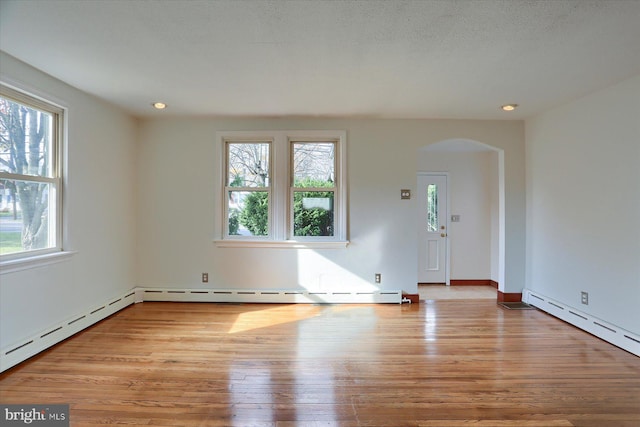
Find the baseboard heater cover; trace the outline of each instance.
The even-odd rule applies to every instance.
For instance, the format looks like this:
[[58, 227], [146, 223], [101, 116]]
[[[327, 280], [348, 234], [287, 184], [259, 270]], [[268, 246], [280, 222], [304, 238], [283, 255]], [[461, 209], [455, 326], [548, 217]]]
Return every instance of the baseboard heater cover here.
[[90, 326], [134, 303], [136, 295], [134, 291], [132, 290], [116, 298], [109, 300], [105, 303], [91, 308], [87, 310], [83, 313], [79, 313], [32, 336], [1, 349], [0, 352], [0, 373], [8, 369], [85, 329]]
[[523, 289], [523, 302], [536, 307], [554, 316], [633, 354], [640, 357], [640, 336], [569, 306], [528, 289]]
[[216, 289], [212, 290], [194, 289], [136, 288], [136, 301], [199, 302], [259, 303], [381, 303], [402, 304], [402, 291], [374, 291], [368, 292], [356, 291], [352, 292], [344, 291], [316, 291], [280, 290]]

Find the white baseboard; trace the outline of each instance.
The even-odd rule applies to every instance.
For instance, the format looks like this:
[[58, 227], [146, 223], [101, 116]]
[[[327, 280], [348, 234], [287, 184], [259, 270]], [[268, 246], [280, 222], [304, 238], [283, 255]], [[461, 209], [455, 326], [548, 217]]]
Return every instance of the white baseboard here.
[[640, 357], [640, 336], [588, 314], [580, 311], [574, 308], [533, 291], [524, 288], [522, 298], [523, 302], [536, 307], [587, 332], [600, 338], [635, 355]]
[[18, 364], [130, 305], [134, 303], [149, 301], [188, 302], [221, 302], [246, 303], [402, 303], [402, 291], [348, 292], [315, 292], [291, 290], [221, 290], [146, 288], [138, 287], [106, 303], [76, 315], [58, 324], [53, 325], [39, 333], [4, 348], [0, 352], [0, 373]]
[[56, 344], [68, 338], [84, 329], [117, 312], [135, 302], [135, 292], [132, 290], [119, 297], [113, 299], [103, 304], [76, 315], [60, 323], [53, 325], [39, 333], [4, 348], [0, 351], [0, 373]]
[[320, 291], [316, 292], [297, 290], [254, 290], [232, 289], [177, 289], [155, 288], [136, 288], [136, 301], [143, 301], [201, 302], [263, 303], [325, 303], [330, 304], [353, 303], [389, 303], [400, 304], [402, 300], [402, 291], [384, 291], [354, 292]]

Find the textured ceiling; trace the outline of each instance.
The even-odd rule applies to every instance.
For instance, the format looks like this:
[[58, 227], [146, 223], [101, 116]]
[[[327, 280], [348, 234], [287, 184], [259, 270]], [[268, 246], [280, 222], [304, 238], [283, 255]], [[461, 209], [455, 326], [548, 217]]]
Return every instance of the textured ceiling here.
[[[509, 119], [526, 117], [640, 73], [640, 0], [556, 1], [481, 0], [463, 1], [142, 1], [26, 1], [0, 0], [0, 49], [76, 87], [103, 98], [136, 115], [284, 116]], [[497, 109], [501, 104], [516, 102], [522, 106], [510, 115]], [[163, 112], [151, 110], [150, 103], [159, 99], [170, 106]]]

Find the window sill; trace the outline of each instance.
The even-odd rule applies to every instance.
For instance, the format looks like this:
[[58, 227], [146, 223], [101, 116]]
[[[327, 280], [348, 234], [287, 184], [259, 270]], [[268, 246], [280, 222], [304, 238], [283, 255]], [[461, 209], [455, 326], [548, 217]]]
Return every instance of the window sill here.
[[44, 266], [65, 261], [67, 260], [77, 253], [76, 251], [59, 251], [61, 252], [56, 252], [10, 260], [2, 261], [0, 263], [0, 275]]
[[280, 241], [256, 240], [214, 240], [216, 247], [241, 248], [276, 248], [309, 249], [338, 249], [347, 248], [349, 241]]

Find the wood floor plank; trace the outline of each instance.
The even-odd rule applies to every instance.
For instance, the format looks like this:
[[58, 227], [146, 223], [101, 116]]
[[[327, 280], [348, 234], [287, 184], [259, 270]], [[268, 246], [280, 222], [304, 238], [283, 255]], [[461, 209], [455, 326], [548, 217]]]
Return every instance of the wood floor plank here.
[[311, 426], [426, 426], [583, 426], [640, 426], [640, 359], [537, 310], [503, 310], [490, 300], [440, 300], [417, 305], [257, 305], [185, 303], [142, 303], [128, 308], [22, 364], [0, 375], [0, 402], [5, 403], [70, 403], [71, 426], [92, 426], [120, 424], [147, 426]]

